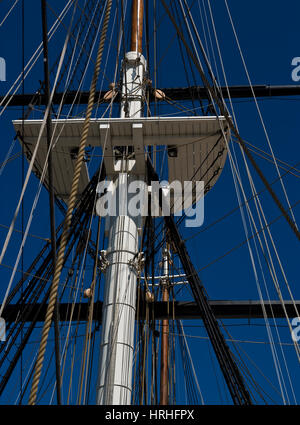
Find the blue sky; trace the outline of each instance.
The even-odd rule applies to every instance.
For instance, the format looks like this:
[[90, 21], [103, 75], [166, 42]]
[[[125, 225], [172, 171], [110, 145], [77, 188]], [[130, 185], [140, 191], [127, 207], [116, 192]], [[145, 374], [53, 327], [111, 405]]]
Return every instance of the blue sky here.
[[[246, 239], [239, 210], [205, 231], [207, 226], [234, 209], [238, 204], [228, 160], [226, 166], [217, 184], [205, 198], [205, 219], [202, 233], [187, 242], [190, 254], [211, 299], [259, 299], [248, 250], [246, 244], [220, 259], [224, 254]], [[249, 2], [230, 0], [228, 2], [253, 84], [293, 85], [291, 60], [300, 55], [299, 38], [299, 23], [300, 3], [295, 0], [280, 1], [256, 0]], [[299, 114], [300, 98], [260, 99], [259, 104], [272, 145], [276, 157], [293, 166], [300, 161], [300, 147], [299, 143], [300, 125]], [[242, 348], [278, 389], [278, 383], [265, 328], [262, 321], [238, 321], [228, 320], [229, 330], [234, 339], [257, 343], [241, 343]], [[191, 335], [188, 339], [205, 402], [211, 404], [226, 403], [225, 392], [220, 397], [213, 371], [218, 365], [213, 366], [207, 341], [196, 337], [206, 337], [201, 323], [186, 322], [186, 334]], [[5, 58], [7, 70], [7, 82], [0, 82], [0, 94], [5, 94], [22, 69], [22, 52], [21, 9], [19, 4], [8, 20], [0, 28], [0, 57]], [[211, 2], [229, 85], [248, 85], [247, 79], [236, 45], [223, 1]], [[281, 219], [270, 227], [295, 300], [299, 298], [299, 244], [285, 221]], [[170, 29], [169, 22], [165, 16], [159, 32], [161, 37], [157, 57], [162, 58], [158, 71], [158, 87], [178, 87], [187, 85], [178, 62], [178, 48], [176, 42], [172, 43], [165, 58], [164, 53], [169, 45], [169, 36], [173, 37], [174, 31]], [[9, 226], [21, 189], [21, 158], [7, 164], [1, 176], [1, 199], [0, 224]], [[234, 101], [240, 132], [246, 141], [269, 153], [266, 139], [253, 101], [243, 99]], [[40, 7], [38, 0], [25, 0], [25, 63], [41, 40]], [[0, 162], [4, 159], [14, 136], [11, 120], [21, 117], [22, 110], [10, 107], [0, 118], [1, 137]], [[30, 233], [49, 238], [48, 197], [44, 191]], [[297, 401], [299, 401], [300, 383], [299, 364], [292, 346], [286, 344], [283, 348], [286, 355]], [[42, 64], [40, 60], [25, 83], [24, 92], [34, 92], [43, 78]], [[284, 181], [292, 205], [299, 200], [299, 180], [294, 176], [285, 176]], [[280, 212], [264, 191], [260, 198], [268, 221], [272, 221]], [[20, 242], [20, 235], [15, 233], [3, 262], [7, 265], [13, 265]], [[247, 364], [260, 384], [265, 386], [277, 403], [283, 403], [279, 395], [271, 388], [246, 356]], [[33, 258], [32, 254], [42, 245], [40, 241], [28, 239], [24, 256], [25, 267]], [[276, 179], [275, 166], [259, 157], [255, 157], [270, 182]], [[26, 219], [38, 183], [34, 176], [24, 204], [24, 215]], [[286, 322], [282, 320], [278, 329], [283, 343], [292, 344], [291, 338]], [[60, 31], [50, 46], [50, 51], [53, 55], [62, 45], [64, 32]], [[2, 266], [0, 295], [2, 299], [10, 271]], [[251, 196], [240, 154], [236, 145], [236, 150], [247, 195]], [[11, 2], [5, 0], [1, 3], [0, 20], [5, 16]], [[182, 226], [181, 230], [183, 237], [188, 239], [195, 234], [195, 229], [187, 229]], [[267, 283], [271, 298], [278, 299], [271, 280], [267, 275]], [[54, 0], [49, 2], [55, 11], [61, 10], [62, 1]], [[277, 182], [273, 187], [281, 200], [285, 202], [280, 186]], [[184, 385], [180, 385], [178, 400], [185, 403]], [[286, 372], [284, 376], [291, 403], [293, 399]], [[258, 191], [264, 188], [253, 172], [254, 180]], [[3, 227], [0, 231], [1, 247], [6, 235], [6, 231]], [[161, 105], [159, 113], [170, 113], [170, 109]], [[288, 295], [281, 277], [280, 282], [284, 296]], [[293, 210], [299, 221], [299, 206]], [[17, 144], [12, 153], [17, 153], [21, 150]], [[3, 396], [3, 403], [12, 402], [9, 398]], [[40, 118], [39, 112], [34, 112], [32, 117]], [[108, 76], [112, 78], [112, 69], [108, 69]], [[219, 383], [223, 384], [219, 373], [217, 373]], [[21, 223], [19, 218], [16, 227], [20, 229]], [[53, 16], [50, 12], [49, 22], [53, 22]], [[183, 378], [179, 372], [178, 377], [179, 383]], [[57, 213], [58, 221], [62, 217]], [[267, 271], [265, 263], [262, 268]]]

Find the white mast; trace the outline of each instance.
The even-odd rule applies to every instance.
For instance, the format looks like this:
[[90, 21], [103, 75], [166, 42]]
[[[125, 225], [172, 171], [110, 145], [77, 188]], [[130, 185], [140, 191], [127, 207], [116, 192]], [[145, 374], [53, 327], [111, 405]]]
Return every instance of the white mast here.
[[[106, 254], [107, 262], [105, 289], [103, 304], [99, 373], [97, 388], [97, 405], [127, 405], [131, 403], [135, 321], [137, 273], [133, 264], [137, 257], [138, 251], [138, 227], [141, 217], [129, 217], [127, 210], [129, 200], [127, 194], [130, 181], [146, 178], [140, 174], [136, 176], [137, 168], [131, 168], [131, 160], [126, 158], [126, 145], [122, 149], [123, 157], [120, 161], [120, 170], [115, 180], [116, 188], [115, 192], [117, 207], [117, 217], [107, 217], [106, 228], [110, 228], [108, 247]], [[131, 51], [126, 54], [123, 64], [123, 76], [121, 114], [121, 118], [140, 118], [142, 114], [144, 92], [143, 87], [146, 64], [141, 52], [143, 13], [143, 0], [133, 0], [133, 16]]]

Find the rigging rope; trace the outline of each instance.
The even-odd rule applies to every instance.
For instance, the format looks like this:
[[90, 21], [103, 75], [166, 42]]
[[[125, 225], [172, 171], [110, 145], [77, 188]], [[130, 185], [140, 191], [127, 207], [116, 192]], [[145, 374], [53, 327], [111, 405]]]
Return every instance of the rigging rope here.
[[[92, 295], [89, 304], [88, 319], [86, 325], [85, 342], [83, 359], [82, 364], [82, 368], [80, 382], [80, 390], [77, 404], [81, 405], [81, 400], [82, 396], [84, 375], [85, 375], [88, 364], [89, 359], [90, 343], [92, 329], [93, 315], [94, 304], [95, 292], [95, 288], [97, 276], [98, 261], [98, 257], [100, 234], [100, 230], [101, 218], [99, 215], [98, 220], [97, 236], [96, 245], [97, 248], [95, 256], [93, 272], [92, 283], [90, 287], [91, 293]], [[85, 384], [85, 388], [84, 395], [86, 391], [86, 382]]]
[[[182, 264], [190, 284], [195, 299], [199, 308], [202, 313], [203, 320], [217, 357], [229, 390], [233, 400], [234, 404], [247, 405], [251, 405], [252, 401], [242, 376], [233, 359], [229, 348], [226, 343], [217, 321], [209, 305], [205, 290], [187, 252], [185, 245], [178, 231], [178, 229], [172, 216], [165, 216], [164, 219], [175, 247], [178, 252]], [[158, 177], [149, 158], [147, 162], [149, 177], [153, 181], [158, 181]], [[163, 195], [159, 200], [161, 210], [165, 201]]]
[[88, 105], [79, 148], [77, 161], [76, 162], [71, 192], [68, 205], [60, 247], [57, 258], [57, 263], [50, 294], [48, 307], [43, 330], [39, 353], [37, 361], [30, 394], [29, 403], [31, 405], [35, 404], [39, 382], [41, 374], [42, 366], [45, 353], [47, 340], [52, 320], [60, 276], [62, 270], [64, 254], [65, 249], [74, 206], [75, 205], [79, 182], [81, 169], [84, 158], [84, 151], [88, 135], [90, 119], [94, 102], [97, 81], [98, 79], [102, 57], [110, 15], [112, 0], [108, 0], [106, 6], [106, 10], [97, 56], [96, 64], [90, 90]]
[[[42, 135], [46, 125], [48, 114], [50, 114], [50, 108], [56, 87], [57, 80], [61, 67], [65, 53], [67, 44], [68, 36], [67, 36], [63, 50], [61, 55], [59, 67], [58, 68], [56, 77], [50, 97], [49, 104], [46, 109], [44, 118], [41, 127], [40, 127], [38, 139], [33, 153], [31, 159], [23, 186], [19, 201], [17, 206], [8, 232], [1, 252], [0, 259], [0, 265], [2, 262], [5, 254], [9, 243], [11, 238], [15, 223], [21, 207], [26, 189], [30, 178], [31, 173], [38, 150]], [[29, 219], [26, 228], [25, 233], [21, 245], [7, 289], [4, 298], [3, 302], [0, 309], [0, 316], [1, 316], [7, 299], [20, 258], [22, 254], [23, 249], [27, 236], [33, 216], [42, 186], [40, 183], [31, 211]], [[46, 173], [46, 164], [44, 170]]]
[[[272, 236], [263, 211], [259, 197], [255, 195], [256, 190], [248, 165], [247, 165], [243, 150], [242, 152], [249, 181], [251, 186], [253, 197], [257, 212], [260, 221], [260, 225], [263, 230], [263, 234], [270, 262], [266, 257], [259, 234], [258, 237], [259, 241], [264, 257], [267, 262], [269, 270], [284, 311], [286, 315], [287, 322], [292, 333], [291, 326], [287, 314], [276, 273], [266, 237], [265, 238], [264, 227], [262, 223], [261, 214], [262, 216], [275, 253], [286, 285], [294, 305], [297, 317], [299, 315], [286, 277]], [[211, 8], [210, 4], [208, 1], [212, 23], [220, 60], [230, 102], [236, 127], [238, 132], [238, 128], [234, 110], [231, 99], [222, 57]], [[256, 100], [255, 95], [241, 50], [236, 33], [234, 28], [234, 31], [242, 59], [255, 100]], [[260, 110], [256, 101], [256, 103], [269, 145], [270, 143]], [[249, 219], [251, 218], [256, 231], [257, 229], [248, 204], [246, 205]], [[237, 170], [235, 165], [235, 170], [242, 189], [241, 180], [238, 169]], [[286, 195], [282, 177], [278, 172], [280, 181]], [[277, 171], [278, 171], [277, 163], [271, 148], [270, 146], [273, 160], [274, 159]], [[295, 344], [296, 352], [299, 360], [299, 348], [297, 344]], [[291, 215], [294, 220], [296, 227], [297, 227], [294, 217], [293, 211], [291, 210]], [[287, 198], [287, 202], [290, 208], [291, 206]], [[233, 24], [232, 19], [230, 15], [232, 26]], [[246, 200], [244, 192], [243, 194], [245, 200]], [[231, 157], [229, 161], [233, 161]]]
[[[240, 44], [237, 34], [236, 29], [234, 25], [231, 13], [228, 5], [227, 0], [224, 0], [229, 17], [232, 27], [235, 38], [241, 58], [248, 80], [258, 113], [263, 129], [270, 151], [275, 165], [278, 176], [280, 176], [279, 168], [272, 148], [269, 136], [258, 102], [255, 94], [250, 76], [246, 64], [245, 60]], [[290, 208], [290, 202], [288, 196], [283, 180], [280, 180], [281, 186], [288, 205]], [[293, 219], [296, 228], [298, 231], [298, 226], [297, 226], [295, 217], [291, 209], [291, 215]], [[209, 7], [211, 11], [210, 1], [208, 1]]]
[[9, 11], [7, 13], [3, 19], [0, 24], [0, 28], [2, 26], [8, 17], [11, 13], [18, 2], [20, 0], [15, 0], [15, 2], [11, 7]]

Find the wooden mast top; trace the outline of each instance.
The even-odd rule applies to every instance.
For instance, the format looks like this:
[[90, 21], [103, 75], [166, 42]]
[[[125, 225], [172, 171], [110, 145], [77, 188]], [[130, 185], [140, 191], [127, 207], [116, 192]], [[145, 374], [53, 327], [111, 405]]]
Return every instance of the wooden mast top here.
[[142, 47], [143, 25], [144, 2], [143, 0], [133, 0], [132, 7], [132, 20], [131, 43], [131, 51], [136, 51], [134, 52], [142, 53]]

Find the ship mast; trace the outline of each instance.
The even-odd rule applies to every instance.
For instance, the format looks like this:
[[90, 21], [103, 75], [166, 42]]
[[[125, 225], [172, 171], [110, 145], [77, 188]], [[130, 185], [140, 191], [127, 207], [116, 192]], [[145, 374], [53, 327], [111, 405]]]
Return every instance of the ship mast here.
[[[168, 318], [162, 321], [162, 325], [161, 332], [162, 336], [161, 341], [161, 365], [160, 388], [160, 405], [168, 405], [169, 403], [169, 344], [169, 322]], [[170, 255], [168, 243], [163, 254], [163, 277], [161, 282], [162, 286], [162, 302], [169, 302], [169, 263]]]
[[[106, 255], [107, 263], [105, 288], [103, 306], [103, 320], [100, 350], [99, 374], [97, 388], [97, 405], [127, 405], [131, 403], [135, 321], [136, 303], [137, 270], [135, 263], [138, 252], [138, 230], [141, 225], [141, 217], [130, 217], [127, 210], [129, 202], [128, 187], [131, 181], [145, 179], [145, 175], [140, 167], [132, 167], [132, 152], [129, 146], [122, 146], [118, 152], [119, 171], [114, 177], [117, 212], [116, 217], [106, 217], [106, 227], [109, 231], [109, 239]], [[146, 62], [141, 52], [142, 48], [143, 22], [143, 0], [133, 0], [132, 11], [131, 51], [126, 53], [123, 63], [123, 76], [121, 110], [121, 118], [140, 118], [142, 114], [144, 93], [143, 83], [146, 66]], [[144, 162], [143, 154], [140, 159]]]

